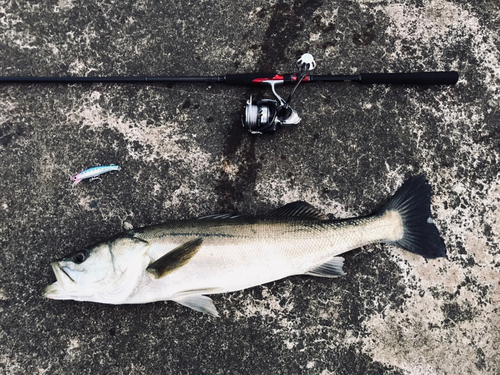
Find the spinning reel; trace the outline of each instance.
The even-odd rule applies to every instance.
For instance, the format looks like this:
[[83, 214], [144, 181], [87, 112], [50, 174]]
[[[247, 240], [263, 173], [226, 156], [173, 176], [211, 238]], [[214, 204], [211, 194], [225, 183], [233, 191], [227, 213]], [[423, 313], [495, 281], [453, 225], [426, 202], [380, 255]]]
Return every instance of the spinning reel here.
[[316, 66], [313, 56], [307, 52], [297, 59], [296, 64], [299, 71], [297, 75], [293, 75], [290, 79], [295, 79], [296, 83], [286, 101], [276, 92], [275, 86], [279, 84], [283, 84], [285, 80], [273, 79], [263, 79], [260, 83], [269, 85], [276, 100], [272, 99], [264, 99], [254, 102], [252, 97], [246, 102], [245, 113], [242, 119], [243, 126], [248, 129], [251, 134], [265, 134], [274, 133], [278, 125], [285, 126], [297, 125], [301, 120], [297, 112], [290, 105], [291, 100], [299, 84], [307, 77], [306, 73], [313, 70]]

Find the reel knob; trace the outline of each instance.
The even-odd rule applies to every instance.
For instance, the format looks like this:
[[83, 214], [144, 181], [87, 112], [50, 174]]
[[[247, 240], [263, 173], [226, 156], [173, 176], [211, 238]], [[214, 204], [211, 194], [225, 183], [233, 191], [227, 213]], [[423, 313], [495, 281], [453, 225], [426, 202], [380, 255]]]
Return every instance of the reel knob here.
[[312, 55], [308, 53], [305, 53], [297, 59], [296, 64], [300, 72], [312, 71], [316, 66], [316, 63]]

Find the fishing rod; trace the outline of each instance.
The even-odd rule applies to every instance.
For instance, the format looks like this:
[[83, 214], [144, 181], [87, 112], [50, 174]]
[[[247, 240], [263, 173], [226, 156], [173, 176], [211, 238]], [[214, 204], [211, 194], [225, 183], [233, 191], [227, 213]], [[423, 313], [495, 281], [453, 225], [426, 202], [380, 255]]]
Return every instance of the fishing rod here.
[[[232, 85], [270, 86], [275, 99], [268, 99], [254, 100], [252, 96], [246, 103], [245, 110], [242, 120], [243, 127], [253, 134], [270, 134], [275, 132], [278, 126], [289, 126], [298, 124], [301, 120], [296, 110], [291, 107], [290, 103], [298, 86], [303, 82], [355, 82], [365, 84], [406, 84], [429, 85], [453, 85], [457, 83], [459, 76], [458, 72], [453, 71], [435, 72], [401, 73], [362, 73], [354, 75], [313, 75], [307, 74], [317, 66], [312, 54], [306, 53], [299, 57], [296, 62], [298, 72], [290, 74], [261, 73], [228, 74], [220, 76], [179, 76], [105, 77], [0, 77], [0, 84], [39, 84], [54, 83], [63, 84], [124, 83], [221, 83]], [[295, 85], [285, 101], [276, 91], [276, 85]]]

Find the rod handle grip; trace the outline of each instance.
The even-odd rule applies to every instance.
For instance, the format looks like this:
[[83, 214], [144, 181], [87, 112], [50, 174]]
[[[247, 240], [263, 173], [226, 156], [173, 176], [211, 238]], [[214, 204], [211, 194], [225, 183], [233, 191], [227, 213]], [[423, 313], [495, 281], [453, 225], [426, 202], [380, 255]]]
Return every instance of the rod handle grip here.
[[459, 77], [459, 73], [455, 71], [445, 71], [443, 72], [430, 72], [408, 73], [363, 73], [359, 74], [360, 79], [359, 82], [369, 84], [407, 84], [430, 85], [453, 85], [457, 83]]

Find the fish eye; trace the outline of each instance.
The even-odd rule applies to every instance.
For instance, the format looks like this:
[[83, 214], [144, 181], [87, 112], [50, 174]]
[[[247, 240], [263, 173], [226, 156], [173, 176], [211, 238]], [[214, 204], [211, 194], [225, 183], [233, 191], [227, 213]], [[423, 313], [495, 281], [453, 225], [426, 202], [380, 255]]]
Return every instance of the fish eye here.
[[78, 264], [80, 264], [84, 262], [87, 258], [87, 254], [84, 250], [73, 255], [73, 261]]

